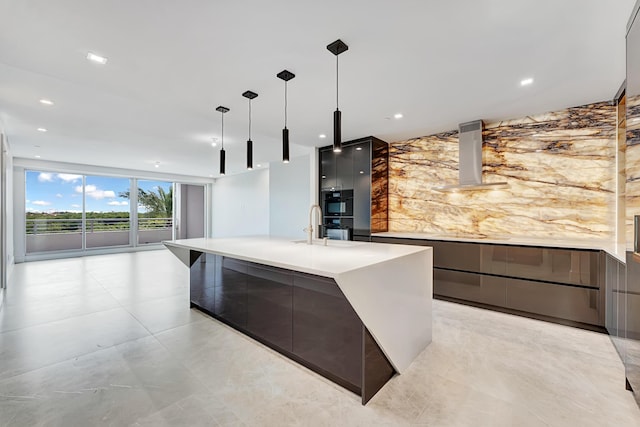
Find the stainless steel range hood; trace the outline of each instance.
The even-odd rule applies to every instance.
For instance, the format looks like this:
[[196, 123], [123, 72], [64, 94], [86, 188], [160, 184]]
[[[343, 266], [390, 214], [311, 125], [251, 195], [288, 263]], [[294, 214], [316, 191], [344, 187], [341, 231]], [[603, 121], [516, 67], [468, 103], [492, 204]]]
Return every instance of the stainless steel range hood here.
[[501, 188], [505, 188], [508, 186], [507, 182], [487, 183], [482, 183], [482, 138], [483, 124], [482, 120], [479, 120], [470, 122], [459, 124], [459, 183], [457, 184], [432, 187], [435, 190], [444, 192], [449, 191], [478, 190], [485, 190]]

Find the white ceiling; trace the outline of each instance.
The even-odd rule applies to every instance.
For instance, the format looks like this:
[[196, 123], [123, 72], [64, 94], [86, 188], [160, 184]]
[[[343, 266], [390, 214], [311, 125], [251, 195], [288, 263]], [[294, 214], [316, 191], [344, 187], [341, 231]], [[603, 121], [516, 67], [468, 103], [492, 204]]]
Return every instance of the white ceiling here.
[[[221, 104], [231, 109], [225, 116], [225, 144], [228, 174], [244, 171], [248, 108], [243, 92], [251, 89], [260, 95], [252, 102], [255, 163], [265, 163], [281, 158], [281, 130], [283, 126], [284, 83], [275, 76], [285, 68], [297, 75], [288, 85], [290, 130], [293, 156], [306, 152], [311, 147], [331, 144], [332, 113], [335, 108], [335, 58], [325, 46], [339, 37], [350, 46], [340, 57], [340, 108], [343, 113], [343, 141], [373, 135], [390, 142], [456, 128], [457, 123], [481, 118], [490, 121], [543, 112], [612, 98], [625, 77], [624, 40], [626, 24], [635, 0], [457, 0], [439, 1], [323, 0], [220, 1], [208, 0], [0, 0], [0, 116], [15, 156], [116, 167], [203, 176], [218, 175], [218, 148], [211, 148], [211, 137], [220, 137], [220, 115], [214, 108]], [[104, 67], [85, 60], [88, 50], [109, 57]], [[533, 76], [535, 84], [520, 88], [521, 79]], [[37, 101], [44, 97], [56, 103], [48, 108]], [[405, 115], [400, 121], [392, 118], [397, 111]], [[324, 141], [318, 138], [320, 132], [329, 135]]]

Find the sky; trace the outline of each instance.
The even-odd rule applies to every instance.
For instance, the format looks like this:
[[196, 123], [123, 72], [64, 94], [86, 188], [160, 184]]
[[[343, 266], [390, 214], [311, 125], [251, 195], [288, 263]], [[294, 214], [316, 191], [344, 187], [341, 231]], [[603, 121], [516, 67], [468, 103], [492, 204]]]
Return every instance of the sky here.
[[[26, 198], [25, 207], [27, 212], [82, 212], [83, 201], [82, 196], [82, 175], [50, 172], [26, 171]], [[86, 197], [86, 212], [129, 212], [130, 208], [128, 199], [117, 196], [122, 192], [129, 190], [130, 182], [129, 178], [123, 178], [87, 175], [85, 191]], [[163, 187], [167, 192], [173, 183], [158, 181], [138, 180], [138, 186], [147, 191], [156, 191], [158, 187]], [[144, 212], [144, 208], [140, 208], [139, 212]]]

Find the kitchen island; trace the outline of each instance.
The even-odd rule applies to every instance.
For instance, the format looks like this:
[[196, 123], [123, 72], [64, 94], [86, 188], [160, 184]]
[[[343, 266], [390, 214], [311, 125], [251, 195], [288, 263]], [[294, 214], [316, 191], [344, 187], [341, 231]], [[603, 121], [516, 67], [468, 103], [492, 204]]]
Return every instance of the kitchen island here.
[[192, 307], [199, 309], [361, 396], [364, 405], [395, 373], [403, 373], [419, 353], [431, 342], [432, 326], [432, 249], [423, 247], [344, 241], [315, 241], [310, 245], [305, 242], [263, 237], [240, 237], [236, 238], [175, 240], [163, 242], [190, 270], [190, 298]]

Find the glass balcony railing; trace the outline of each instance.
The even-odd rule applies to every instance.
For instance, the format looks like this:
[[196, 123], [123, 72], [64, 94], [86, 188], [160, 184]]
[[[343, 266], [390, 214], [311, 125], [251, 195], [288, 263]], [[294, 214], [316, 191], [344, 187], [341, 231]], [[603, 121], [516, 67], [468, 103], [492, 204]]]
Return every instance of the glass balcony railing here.
[[[51, 219], [26, 219], [26, 225], [27, 253], [32, 253], [62, 250], [82, 250], [83, 219], [63, 219], [53, 218]], [[130, 238], [131, 222], [129, 218], [88, 218], [84, 220], [86, 233], [85, 240], [86, 248], [93, 248], [115, 246], [125, 246], [130, 245]], [[156, 243], [172, 238], [173, 218], [138, 218], [138, 244], [145, 244]]]

